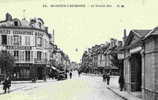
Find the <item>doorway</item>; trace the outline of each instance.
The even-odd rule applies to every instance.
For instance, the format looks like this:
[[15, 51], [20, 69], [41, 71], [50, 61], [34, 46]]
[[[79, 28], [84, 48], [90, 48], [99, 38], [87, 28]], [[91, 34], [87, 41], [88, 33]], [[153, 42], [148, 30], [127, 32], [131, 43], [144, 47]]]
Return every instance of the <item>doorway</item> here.
[[130, 66], [131, 70], [131, 91], [141, 91], [142, 79], [142, 61], [141, 54], [139, 53], [134, 53], [136, 54], [132, 54], [130, 59], [130, 63], [131, 67]]
[[42, 67], [38, 67], [37, 70], [37, 74], [38, 80], [42, 80], [43, 78], [43, 72], [44, 68]]

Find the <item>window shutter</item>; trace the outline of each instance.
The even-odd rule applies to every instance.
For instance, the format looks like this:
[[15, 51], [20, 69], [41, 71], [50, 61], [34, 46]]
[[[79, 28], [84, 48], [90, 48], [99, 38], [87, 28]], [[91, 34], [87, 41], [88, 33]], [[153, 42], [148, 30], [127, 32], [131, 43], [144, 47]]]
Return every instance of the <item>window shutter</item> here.
[[14, 51], [12, 49], [11, 54], [13, 57], [14, 55]]
[[13, 35], [10, 36], [11, 44], [12, 46], [13, 44]]
[[20, 41], [18, 42], [20, 42], [19, 45], [22, 45], [22, 38], [23, 37], [19, 36]]
[[31, 61], [33, 61], [33, 51], [29, 51], [31, 52], [30, 55]]
[[19, 51], [19, 60], [22, 61], [23, 57], [22, 52], [24, 51]]
[[25, 46], [27, 46], [27, 36], [25, 36]]
[[8, 35], [7, 38], [7, 45], [11, 45], [10, 35]]
[[25, 60], [25, 51], [22, 51], [23, 59], [24, 62]]

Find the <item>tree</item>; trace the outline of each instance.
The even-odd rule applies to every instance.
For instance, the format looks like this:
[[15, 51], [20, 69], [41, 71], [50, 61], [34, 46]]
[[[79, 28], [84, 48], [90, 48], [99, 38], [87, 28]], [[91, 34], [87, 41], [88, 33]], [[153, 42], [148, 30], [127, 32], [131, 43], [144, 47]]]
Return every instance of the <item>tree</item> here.
[[123, 60], [119, 59], [118, 60], [117, 51], [115, 48], [115, 50], [111, 55], [111, 59], [110, 59], [113, 65], [119, 68], [121, 74], [123, 74]]
[[15, 60], [13, 56], [9, 53], [6, 51], [0, 51], [0, 68], [2, 69], [2, 73], [6, 75], [6, 76], [10, 76], [12, 73], [15, 62]]

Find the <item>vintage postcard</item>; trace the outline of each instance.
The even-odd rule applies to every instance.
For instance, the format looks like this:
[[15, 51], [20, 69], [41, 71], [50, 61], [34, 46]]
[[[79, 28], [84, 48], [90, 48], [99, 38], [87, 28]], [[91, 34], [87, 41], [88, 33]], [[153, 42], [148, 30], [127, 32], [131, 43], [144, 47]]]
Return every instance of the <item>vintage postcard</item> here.
[[158, 1], [154, 0], [0, 0], [0, 100], [158, 100], [158, 23], [157, 21], [158, 17], [157, 9], [158, 11]]

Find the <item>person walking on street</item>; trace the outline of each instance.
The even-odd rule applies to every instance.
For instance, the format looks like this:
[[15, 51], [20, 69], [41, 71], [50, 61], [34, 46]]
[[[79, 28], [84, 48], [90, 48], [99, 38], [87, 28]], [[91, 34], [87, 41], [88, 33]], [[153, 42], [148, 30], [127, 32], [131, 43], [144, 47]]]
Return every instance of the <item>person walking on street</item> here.
[[82, 71], [78, 70], [78, 76], [80, 77], [81, 72]]
[[72, 77], [72, 73], [71, 70], [69, 74], [71, 80]]
[[8, 94], [11, 86], [11, 80], [8, 76], [4, 81], [3, 84], [3, 89], [5, 94], [7, 91], [8, 88]]
[[119, 79], [120, 91], [123, 91], [124, 85], [124, 79], [123, 75], [120, 75]]
[[103, 76], [103, 82], [106, 82], [106, 73], [104, 73]]
[[107, 79], [107, 85], [111, 84], [110, 83], [110, 72], [108, 72], [106, 77]]

